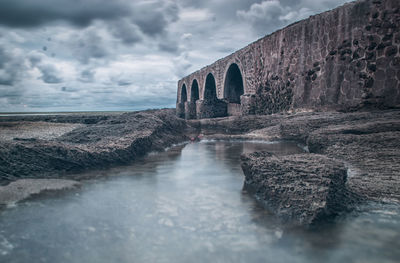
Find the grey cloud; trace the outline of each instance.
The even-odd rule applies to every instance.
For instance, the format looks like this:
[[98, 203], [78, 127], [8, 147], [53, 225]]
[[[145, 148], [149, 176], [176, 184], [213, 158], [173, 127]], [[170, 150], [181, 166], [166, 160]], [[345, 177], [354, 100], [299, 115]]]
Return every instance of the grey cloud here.
[[2, 0], [0, 3], [0, 22], [1, 24], [13, 27], [35, 27], [50, 22], [61, 20], [69, 22], [77, 26], [86, 26], [96, 19], [108, 20], [128, 15], [130, 14], [130, 10], [126, 8], [126, 2], [115, 0], [111, 1], [107, 0], [55, 0]]
[[139, 29], [138, 26], [132, 23], [126, 19], [121, 19], [116, 21], [109, 24], [109, 30], [112, 34], [114, 36], [119, 39], [120, 39], [126, 44], [133, 44], [141, 41], [142, 37]]
[[44, 56], [44, 55], [40, 53], [34, 52], [35, 53], [31, 53], [28, 58], [30, 62], [32, 67], [34, 67], [39, 64], [42, 60], [42, 59]]
[[278, 0], [267, 0], [269, 1], [264, 1], [260, 3], [256, 3], [250, 6], [249, 10], [242, 10], [237, 12], [238, 17], [246, 21], [252, 23], [250, 24], [260, 32], [265, 34], [270, 33], [280, 27], [284, 25], [285, 21], [280, 18], [289, 12], [285, 9]]
[[163, 32], [165, 27], [166, 21], [162, 15], [163, 14], [159, 14], [149, 13], [148, 14], [144, 13], [144, 14], [134, 19], [134, 21], [140, 28], [144, 33], [150, 35], [150, 36], [154, 36]]
[[63, 79], [58, 75], [60, 74], [57, 69], [53, 65], [49, 64], [39, 64], [37, 67], [42, 74], [42, 75], [40, 78], [46, 83], [50, 84], [54, 84], [63, 82]]
[[179, 45], [178, 41], [175, 40], [170, 37], [165, 37], [161, 39], [158, 45], [159, 49], [162, 51], [173, 53], [177, 53], [179, 50]]
[[70, 44], [73, 50], [74, 55], [81, 63], [85, 64], [89, 63], [91, 58], [97, 58], [97, 59], [106, 57], [109, 53], [108, 48], [103, 42], [103, 38], [93, 29], [89, 29], [84, 31], [79, 34], [74, 34], [71, 39], [69, 44]]
[[230, 47], [222, 46], [218, 47], [217, 46], [216, 50], [223, 53], [232, 53], [236, 50]]
[[[112, 31], [115, 36], [120, 38], [126, 43], [132, 43], [136, 42], [141, 38], [135, 33], [129, 32], [133, 24], [139, 27], [142, 32], [150, 36], [158, 35], [163, 33], [169, 24], [178, 20], [179, 6], [173, 1], [138, 1], [132, 2], [125, 0], [56, 0], [2, 0], [0, 3], [0, 24], [12, 27], [28, 28], [35, 27], [57, 21], [65, 21], [80, 27], [86, 27], [91, 24], [94, 20], [100, 20], [112, 22], [115, 21], [116, 25]], [[123, 22], [123, 18], [131, 19], [131, 25]]]
[[26, 70], [26, 66], [23, 58], [16, 54], [12, 54], [11, 50], [6, 50], [6, 48], [0, 45], [0, 85], [5, 85], [10, 86], [14, 84], [23, 77], [22, 76]]
[[[110, 77], [110, 83], [117, 83], [117, 85], [121, 87], [122, 86], [128, 86], [132, 84], [134, 84], [133, 83], [132, 79], [128, 76], [124, 74], [119, 74]], [[111, 91], [113, 90], [108, 90]]]
[[90, 69], [87, 69], [83, 70], [80, 74], [80, 76], [78, 80], [85, 83], [89, 83], [94, 81], [94, 79], [95, 71]]
[[312, 0], [265, 0], [260, 3], [254, 3], [247, 9], [237, 11], [237, 16], [245, 21], [249, 22], [260, 34], [267, 34], [296, 21], [306, 18], [313, 14], [328, 10], [348, 1], [345, 0], [322, 0], [317, 2]]
[[3, 47], [0, 46], [0, 69], [3, 69], [8, 61], [9, 61], [9, 58], [6, 53]]
[[38, 78], [43, 80], [43, 82], [50, 84], [54, 84], [63, 82], [63, 80], [61, 76], [60, 78], [60, 73], [54, 65], [46, 62], [47, 57], [45, 54], [37, 52], [32, 52], [28, 57], [29, 60], [32, 68], [37, 68], [40, 72], [42, 75]]
[[205, 8], [209, 10], [217, 16], [219, 20], [225, 21], [228, 19], [235, 19], [237, 10], [241, 10], [248, 9], [251, 5], [255, 3], [260, 2], [260, 0], [221, 0], [217, 1], [213, 0], [205, 0], [201, 1], [195, 0], [179, 0], [180, 4], [185, 7], [192, 8]]
[[180, 55], [180, 56], [175, 58], [174, 60], [175, 68], [174, 66], [175, 75], [179, 78], [180, 78], [188, 74], [189, 73], [189, 69], [192, 67], [192, 63], [189, 62], [188, 54], [185, 52]]
[[63, 86], [62, 88], [61, 86], [61, 91], [63, 92], [74, 93], [72, 92], [77, 92], [80, 90], [76, 88], [74, 88]]
[[116, 83], [118, 83], [118, 86], [128, 86], [132, 84], [132, 82], [127, 80], [120, 80]]
[[137, 4], [133, 7], [134, 11], [132, 20], [135, 24], [139, 26], [142, 32], [150, 36], [153, 36], [161, 34], [165, 31], [167, 25], [178, 20], [179, 9], [176, 3], [167, 1], [158, 1], [154, 2], [145, 2]]

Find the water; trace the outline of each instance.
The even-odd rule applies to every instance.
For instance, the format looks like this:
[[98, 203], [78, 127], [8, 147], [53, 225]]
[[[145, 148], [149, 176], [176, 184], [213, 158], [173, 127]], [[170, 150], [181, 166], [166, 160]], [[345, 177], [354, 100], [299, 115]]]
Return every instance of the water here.
[[133, 111], [76, 111], [72, 112], [0, 112], [0, 117], [8, 117], [29, 116], [50, 116], [63, 115], [67, 116], [74, 115], [83, 115], [87, 116], [94, 115], [119, 115], [123, 113], [131, 112]]
[[368, 204], [351, 214], [337, 219], [335, 223], [325, 225], [313, 230], [297, 229], [287, 229], [276, 221], [272, 215], [260, 207], [251, 196], [242, 191], [243, 177], [238, 156], [243, 152], [266, 149], [280, 153], [291, 153], [300, 151], [295, 145], [286, 143], [271, 144], [251, 142], [217, 142], [207, 141], [173, 148], [163, 153], [150, 155], [143, 160], [132, 165], [89, 174], [97, 178], [84, 182], [81, 188], [73, 191], [43, 196], [19, 204], [0, 213], [0, 262], [167, 262], [400, 262], [400, 210], [398, 205]]

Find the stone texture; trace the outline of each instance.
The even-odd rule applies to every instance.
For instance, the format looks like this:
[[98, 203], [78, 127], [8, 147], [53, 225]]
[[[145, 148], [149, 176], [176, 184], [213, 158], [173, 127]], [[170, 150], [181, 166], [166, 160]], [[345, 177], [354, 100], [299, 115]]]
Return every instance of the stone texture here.
[[311, 153], [322, 154], [343, 161], [349, 169], [351, 175], [347, 182], [347, 187], [350, 191], [363, 198], [380, 201], [385, 200], [400, 200], [400, 110], [375, 110], [373, 111], [341, 112], [309, 112], [263, 115], [234, 116], [227, 118], [192, 120], [188, 122], [197, 132], [208, 138], [271, 140], [287, 140], [296, 141], [308, 148]]
[[227, 103], [221, 100], [214, 100], [210, 101], [204, 100], [199, 100], [201, 101], [197, 101], [197, 119], [222, 117], [227, 116]]
[[197, 117], [197, 113], [196, 103], [194, 102], [185, 102], [185, 119], [196, 119]]
[[[136, 158], [151, 151], [162, 150], [168, 146], [189, 139], [185, 136], [186, 126], [185, 121], [176, 117], [173, 109], [166, 110], [135, 112], [109, 116], [104, 120], [100, 120], [94, 124], [81, 125], [69, 132], [62, 132], [59, 136], [42, 139], [38, 137], [25, 137], [21, 139], [19, 133], [15, 132], [13, 140], [0, 141], [0, 184], [20, 178], [58, 177], [92, 168], [97, 169], [118, 164], [125, 164], [131, 162]], [[10, 128], [1, 125], [9, 123], [0, 121], [0, 133]], [[48, 116], [44, 116], [36, 119], [43, 121]], [[38, 121], [39, 130], [43, 123]]]
[[[400, 107], [399, 51], [400, 43], [400, 0], [361, 0], [349, 3], [330, 11], [310, 17], [262, 38], [230, 55], [185, 77], [178, 82], [178, 114], [181, 112], [179, 106], [182, 86], [187, 87], [188, 98], [192, 96], [190, 83], [197, 79], [199, 90], [200, 100], [204, 100], [205, 77], [210, 73], [214, 75], [217, 97], [224, 100], [226, 72], [232, 63], [237, 64], [243, 77], [244, 94], [241, 98], [241, 114], [266, 114], [297, 109], [337, 110], [348, 111], [366, 107], [383, 108]], [[213, 116], [208, 113], [203, 116]]]
[[176, 108], [176, 115], [181, 118], [185, 118], [186, 112], [185, 105], [184, 101], [183, 103], [177, 103]]
[[311, 154], [300, 154], [281, 156], [277, 156], [267, 152], [258, 152], [241, 156], [242, 166], [245, 176], [245, 188], [254, 193], [259, 200], [260, 200], [284, 222], [289, 224], [300, 225], [309, 225], [323, 219], [334, 216], [343, 211], [346, 204], [346, 191], [345, 186], [347, 170], [342, 162], [321, 155]]
[[312, 132], [309, 136], [307, 142], [310, 151], [326, 155], [335, 158], [340, 158], [350, 164], [354, 169], [351, 179], [348, 184], [349, 189], [370, 199], [375, 199], [379, 200], [383, 197], [387, 199], [400, 200], [400, 164], [400, 120], [392, 119], [394, 120], [372, 120], [367, 123], [346, 123], [339, 125], [331, 125], [323, 129], [318, 129]]

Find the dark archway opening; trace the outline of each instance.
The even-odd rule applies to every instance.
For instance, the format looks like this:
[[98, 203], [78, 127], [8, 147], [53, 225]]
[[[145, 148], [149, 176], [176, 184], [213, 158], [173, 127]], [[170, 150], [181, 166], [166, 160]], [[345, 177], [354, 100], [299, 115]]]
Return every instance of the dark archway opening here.
[[197, 117], [197, 108], [196, 103], [199, 99], [199, 88], [198, 83], [196, 79], [195, 78], [192, 82], [191, 89], [190, 98], [189, 111], [188, 115], [189, 113], [188, 119], [196, 119]]
[[216, 84], [214, 76], [210, 73], [209, 73], [206, 78], [204, 94], [204, 100], [207, 101], [213, 101], [217, 100], [216, 89]]
[[181, 90], [181, 103], [183, 103], [187, 101], [187, 93], [186, 86], [184, 83]]
[[243, 80], [242, 75], [239, 68], [237, 64], [233, 63], [234, 64], [231, 64], [226, 74], [224, 86], [224, 98], [228, 100], [229, 103], [241, 104], [240, 98], [240, 96], [244, 94]]
[[196, 79], [194, 79], [192, 83], [191, 90], [191, 96], [190, 101], [194, 103], [199, 99], [199, 90], [198, 83]]

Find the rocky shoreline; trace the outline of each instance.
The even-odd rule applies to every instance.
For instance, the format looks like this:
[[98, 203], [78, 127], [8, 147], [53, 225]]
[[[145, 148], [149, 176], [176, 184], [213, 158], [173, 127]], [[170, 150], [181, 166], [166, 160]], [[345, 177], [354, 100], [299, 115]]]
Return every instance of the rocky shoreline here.
[[267, 115], [232, 117], [186, 121], [175, 117], [175, 109], [167, 109], [117, 114], [110, 114], [35, 116], [0, 116], [0, 182], [4, 185], [19, 179], [30, 178], [44, 178], [77, 179], [71, 175], [87, 170], [129, 163], [148, 152], [161, 150], [168, 146], [195, 138], [275, 140], [291, 140], [305, 146], [309, 153], [284, 156], [276, 156], [265, 152], [242, 155], [242, 165], [245, 176], [245, 189], [251, 192], [284, 222], [300, 225], [310, 225], [322, 219], [345, 211], [361, 200], [372, 200], [382, 202], [400, 202], [400, 110], [384, 110], [349, 112], [302, 112]]
[[[186, 126], [185, 121], [176, 117], [172, 108], [164, 110], [147, 111], [127, 113], [115, 115], [68, 116], [16, 116], [14, 120], [10, 117], [0, 117], [0, 128], [2, 136], [0, 136], [0, 181], [3, 185], [21, 178], [68, 178], [68, 175], [90, 169], [95, 169], [128, 163], [149, 152], [163, 149], [171, 145], [188, 139], [185, 135]], [[26, 129], [21, 131], [17, 128], [23, 125]], [[39, 129], [47, 132], [36, 133]]]
[[293, 140], [304, 146], [309, 153], [291, 156], [273, 156], [269, 153], [264, 152], [242, 155], [242, 166], [245, 176], [244, 189], [250, 192], [285, 223], [297, 225], [311, 225], [319, 221], [350, 210], [361, 202], [371, 201], [400, 203], [400, 110], [376, 110], [376, 111], [340, 112], [305, 112], [301, 113], [235, 117], [191, 121], [190, 123], [202, 131], [205, 137], [211, 137], [223, 139], [289, 140]]
[[400, 201], [400, 153], [399, 149], [400, 143], [400, 110], [382, 110], [380, 111], [365, 111], [345, 113], [339, 112], [306, 112], [302, 113], [236, 117], [190, 121], [192, 125], [201, 129], [205, 137], [215, 137], [228, 139], [232, 138], [245, 139], [278, 140], [292, 140], [304, 145], [310, 153], [321, 154], [339, 160], [345, 164], [348, 169], [349, 177], [346, 184], [352, 191], [368, 199], [381, 200], [391, 200]]

